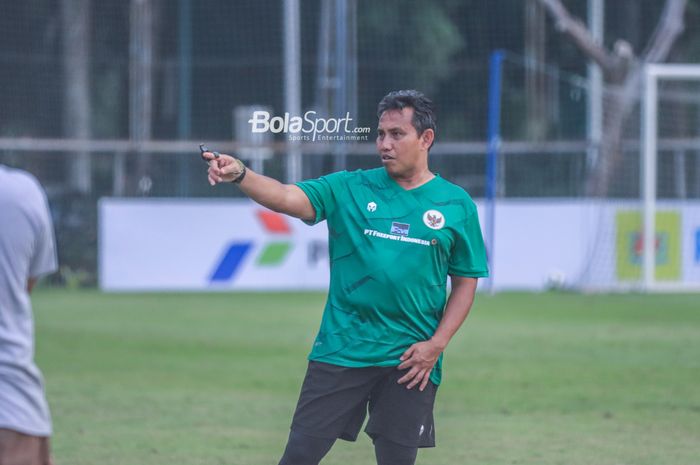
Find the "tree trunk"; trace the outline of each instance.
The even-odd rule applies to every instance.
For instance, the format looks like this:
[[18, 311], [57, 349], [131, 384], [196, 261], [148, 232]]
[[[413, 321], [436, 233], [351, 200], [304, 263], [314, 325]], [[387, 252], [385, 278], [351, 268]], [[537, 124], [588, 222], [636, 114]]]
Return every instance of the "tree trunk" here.
[[[599, 150], [599, 156], [587, 181], [586, 194], [590, 196], [605, 197], [610, 193], [610, 184], [614, 175], [624, 159], [624, 154], [622, 142], [625, 122], [638, 95], [638, 85], [633, 85], [631, 81], [623, 83], [612, 83], [606, 79], [603, 103], [603, 130]], [[633, 77], [629, 77], [625, 80], [639, 81]], [[631, 86], [630, 90], [626, 92], [626, 86]], [[634, 71], [630, 74], [638, 74], [638, 71]]]
[[[90, 48], [90, 0], [61, 0], [61, 22], [63, 34], [63, 67], [64, 89], [63, 131], [65, 136], [69, 138], [87, 140], [91, 136], [90, 113], [90, 68], [89, 64]], [[92, 190], [90, 153], [86, 151], [80, 151], [69, 155], [69, 163], [68, 184], [71, 190], [86, 194]]]
[[526, 123], [526, 130], [527, 138], [533, 140], [543, 140], [547, 135], [548, 124], [547, 111], [547, 76], [541, 69], [546, 61], [546, 50], [545, 46], [546, 40], [545, 13], [544, 9], [538, 0], [527, 0], [525, 6], [525, 49], [526, 65], [525, 69], [526, 105], [527, 118]]
[[[153, 107], [153, 60], [154, 56], [153, 5], [154, 0], [131, 0], [130, 23], [130, 45], [129, 49], [130, 65], [129, 88], [130, 99], [129, 112], [129, 131], [131, 140], [138, 143], [151, 139], [152, 135]], [[137, 148], [137, 164], [136, 183], [131, 183], [131, 190], [141, 195], [147, 195], [152, 188], [152, 180], [150, 176], [150, 155]]]
[[687, 0], [666, 0], [663, 12], [645, 51], [640, 58], [636, 57], [631, 45], [627, 41], [618, 40], [611, 51], [595, 41], [580, 19], [571, 16], [560, 0], [539, 0], [553, 18], [559, 31], [568, 35], [578, 48], [602, 69], [606, 86], [608, 91], [603, 106], [603, 132], [599, 156], [587, 184], [587, 194], [603, 197], [608, 195], [611, 182], [622, 160], [622, 140], [625, 121], [640, 95], [640, 78], [644, 64], [661, 62], [666, 59], [674, 43], [683, 30], [683, 16], [685, 11]]

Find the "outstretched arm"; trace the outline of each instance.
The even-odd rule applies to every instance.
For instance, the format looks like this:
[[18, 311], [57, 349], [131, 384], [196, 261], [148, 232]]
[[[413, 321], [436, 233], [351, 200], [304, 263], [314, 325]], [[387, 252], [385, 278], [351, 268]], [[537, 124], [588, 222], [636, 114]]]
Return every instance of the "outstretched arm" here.
[[442, 319], [435, 333], [431, 339], [413, 344], [401, 357], [402, 362], [398, 369], [410, 369], [398, 382], [402, 384], [407, 383], [406, 387], [410, 389], [419, 384], [419, 388], [422, 392], [427, 385], [432, 370], [440, 355], [466, 318], [473, 303], [478, 279], [458, 276], [451, 276], [452, 289], [448, 299]]
[[[315, 217], [315, 210], [305, 193], [298, 186], [291, 184], [283, 184], [272, 178], [258, 174], [245, 167], [245, 175], [239, 185], [240, 189], [250, 198], [256, 202], [274, 211], [310, 221]], [[211, 152], [203, 152], [202, 157], [209, 163], [208, 178], [209, 182], [212, 186], [218, 183], [231, 183], [241, 175], [244, 166], [239, 160], [229, 155], [221, 154], [217, 157]]]

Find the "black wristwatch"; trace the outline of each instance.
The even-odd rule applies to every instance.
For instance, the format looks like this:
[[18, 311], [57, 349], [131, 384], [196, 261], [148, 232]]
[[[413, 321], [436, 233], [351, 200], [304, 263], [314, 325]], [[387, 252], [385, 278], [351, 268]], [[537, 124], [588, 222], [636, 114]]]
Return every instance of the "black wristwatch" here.
[[246, 174], [247, 170], [246, 166], [238, 159], [236, 159], [243, 168], [241, 172], [238, 177], [237, 177], [233, 180], [231, 182], [239, 184], [242, 182]]

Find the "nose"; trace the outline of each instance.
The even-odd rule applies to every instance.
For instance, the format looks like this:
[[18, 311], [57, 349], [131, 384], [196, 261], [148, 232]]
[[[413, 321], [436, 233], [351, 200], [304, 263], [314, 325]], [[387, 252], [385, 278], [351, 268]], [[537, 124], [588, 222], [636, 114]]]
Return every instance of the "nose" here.
[[384, 138], [378, 137], [377, 140], [377, 146], [380, 152], [387, 152], [391, 150], [391, 144], [389, 138], [390, 137], [382, 137]]

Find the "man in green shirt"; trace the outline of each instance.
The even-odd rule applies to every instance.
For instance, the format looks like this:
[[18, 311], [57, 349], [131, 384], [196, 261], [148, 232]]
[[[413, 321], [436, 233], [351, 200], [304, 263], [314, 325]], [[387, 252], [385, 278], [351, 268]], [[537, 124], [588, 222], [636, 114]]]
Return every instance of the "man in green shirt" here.
[[[379, 102], [377, 147], [383, 167], [365, 171], [340, 172], [288, 186], [253, 172], [234, 157], [208, 152], [202, 154], [209, 164], [209, 183], [235, 182], [247, 196], [264, 206], [314, 224], [326, 219], [329, 231], [330, 287], [320, 329], [309, 357], [309, 364], [281, 465], [317, 465], [337, 438], [355, 440], [369, 410], [369, 420], [365, 430], [373, 440], [378, 465], [413, 465], [419, 447], [434, 447], [433, 404], [441, 376], [441, 354], [468, 314], [474, 298], [478, 278], [488, 276], [485, 252], [475, 205], [465, 190], [432, 173], [428, 167], [428, 152], [434, 141], [436, 127], [433, 103], [418, 91], [392, 91]], [[453, 289], [447, 299], [446, 286], [448, 275]]]

